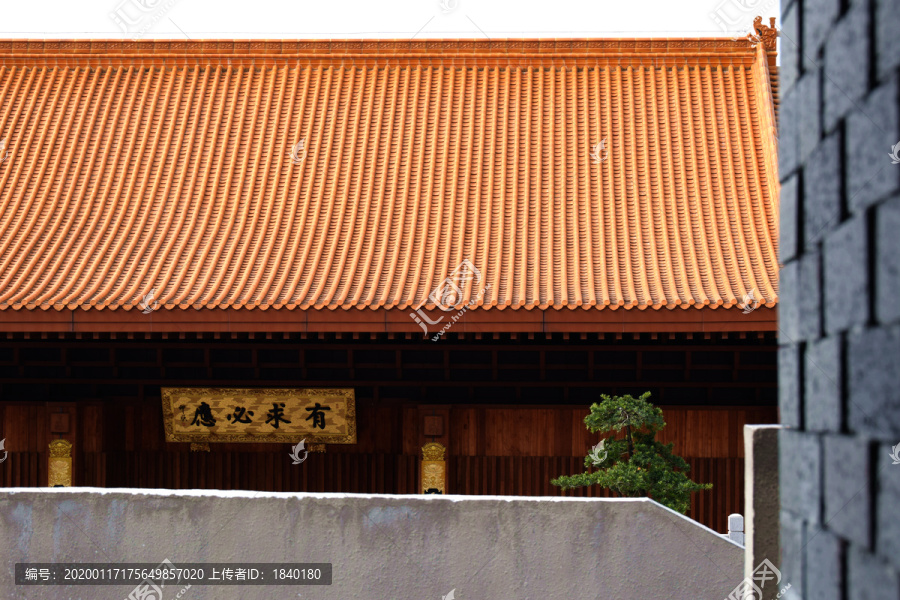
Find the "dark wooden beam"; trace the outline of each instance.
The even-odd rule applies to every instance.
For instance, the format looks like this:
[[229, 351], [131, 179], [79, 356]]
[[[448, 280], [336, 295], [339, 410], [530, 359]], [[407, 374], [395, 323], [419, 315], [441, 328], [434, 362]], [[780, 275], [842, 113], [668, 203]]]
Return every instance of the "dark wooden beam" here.
[[[225, 333], [262, 334], [298, 332], [302, 334], [330, 333], [337, 334], [384, 333], [412, 338], [425, 337], [422, 330], [405, 309], [268, 310], [175, 308], [162, 309], [145, 314], [137, 310], [0, 310], [0, 332], [22, 332], [45, 334], [49, 332], [164, 333], [178, 334], [179, 338], [187, 333]], [[761, 307], [746, 315], [738, 308], [691, 308], [660, 309], [620, 309], [502, 310], [474, 309], [465, 313], [448, 333], [467, 334], [526, 333], [530, 337], [536, 333], [552, 334], [587, 333], [666, 333], [777, 332], [777, 309]], [[436, 320], [452, 313], [431, 310], [430, 319]], [[439, 324], [431, 327], [430, 336], [438, 332]]]

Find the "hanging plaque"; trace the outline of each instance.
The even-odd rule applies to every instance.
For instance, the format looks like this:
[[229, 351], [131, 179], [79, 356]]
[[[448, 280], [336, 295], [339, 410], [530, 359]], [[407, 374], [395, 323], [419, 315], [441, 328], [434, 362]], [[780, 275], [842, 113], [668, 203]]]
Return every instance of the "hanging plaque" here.
[[214, 442], [298, 442], [305, 439], [310, 444], [352, 444], [357, 442], [354, 390], [333, 388], [288, 389], [284, 388], [162, 388], [162, 403], [166, 441], [171, 442], [209, 443]]

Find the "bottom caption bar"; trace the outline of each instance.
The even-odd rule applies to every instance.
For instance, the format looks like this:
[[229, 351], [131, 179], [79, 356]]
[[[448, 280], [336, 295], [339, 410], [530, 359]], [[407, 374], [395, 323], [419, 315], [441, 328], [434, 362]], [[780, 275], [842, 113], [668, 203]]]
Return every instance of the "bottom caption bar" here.
[[167, 559], [158, 564], [148, 563], [15, 563], [15, 585], [133, 585], [144, 586], [148, 590], [160, 590], [168, 587], [202, 585], [332, 585], [332, 563], [183, 563], [175, 564]]

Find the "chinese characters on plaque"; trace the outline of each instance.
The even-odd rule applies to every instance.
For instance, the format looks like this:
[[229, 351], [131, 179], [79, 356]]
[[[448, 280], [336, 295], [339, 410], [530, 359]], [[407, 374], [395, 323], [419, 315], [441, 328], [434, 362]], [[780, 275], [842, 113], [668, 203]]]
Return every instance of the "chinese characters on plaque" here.
[[305, 439], [311, 443], [341, 444], [356, 443], [355, 397], [353, 389], [275, 389], [271, 388], [251, 389], [221, 388], [162, 388], [162, 401], [166, 440], [172, 442], [297, 442]]

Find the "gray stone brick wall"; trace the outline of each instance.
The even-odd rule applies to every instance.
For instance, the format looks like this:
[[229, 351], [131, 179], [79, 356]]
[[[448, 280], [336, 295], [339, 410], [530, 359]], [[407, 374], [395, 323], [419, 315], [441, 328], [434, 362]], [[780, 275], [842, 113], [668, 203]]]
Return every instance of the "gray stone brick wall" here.
[[792, 586], [782, 598], [899, 599], [900, 593], [900, 467], [891, 457], [892, 447], [900, 443], [900, 164], [892, 164], [891, 147], [900, 141], [900, 2], [896, 0], [782, 0], [779, 167], [782, 184], [779, 383], [781, 419], [780, 452], [782, 583]]

